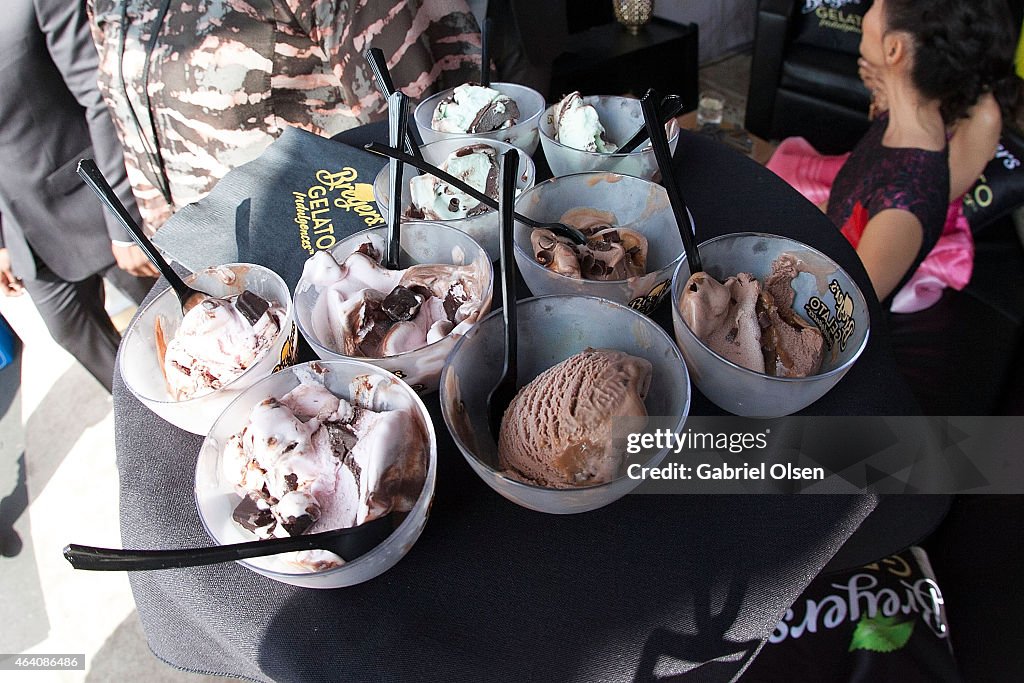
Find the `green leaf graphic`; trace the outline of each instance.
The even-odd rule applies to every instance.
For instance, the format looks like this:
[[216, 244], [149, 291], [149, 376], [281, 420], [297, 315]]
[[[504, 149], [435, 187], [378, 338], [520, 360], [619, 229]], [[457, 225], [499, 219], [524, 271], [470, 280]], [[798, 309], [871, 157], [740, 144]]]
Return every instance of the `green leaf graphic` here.
[[855, 628], [849, 649], [850, 652], [859, 649], [882, 653], [893, 652], [904, 647], [912, 634], [915, 621], [898, 622], [895, 617], [886, 617], [877, 615], [870, 619], [862, 617]]

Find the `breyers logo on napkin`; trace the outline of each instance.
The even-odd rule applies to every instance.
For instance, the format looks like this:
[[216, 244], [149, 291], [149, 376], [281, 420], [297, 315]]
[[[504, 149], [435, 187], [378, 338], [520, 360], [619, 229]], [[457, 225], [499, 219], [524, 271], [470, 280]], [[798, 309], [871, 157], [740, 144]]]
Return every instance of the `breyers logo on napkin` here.
[[373, 199], [372, 182], [386, 161], [365, 151], [297, 129], [290, 129], [256, 161], [267, 160], [272, 166], [265, 192], [253, 192], [249, 211], [247, 240], [239, 240], [239, 254], [243, 261], [252, 261], [274, 268], [293, 290], [306, 260], [317, 251], [328, 250], [345, 238], [364, 229], [385, 225], [385, 221]]
[[297, 226], [300, 246], [310, 255], [319, 250], [330, 250], [338, 241], [335, 229], [333, 207], [356, 214], [362, 219], [367, 228], [385, 224], [373, 201], [373, 189], [371, 184], [359, 181], [359, 174], [356, 168], [347, 166], [337, 172], [332, 172], [328, 169], [321, 169], [316, 172], [316, 183], [304, 191], [293, 191], [295, 214], [294, 222]]
[[256, 159], [230, 171], [217, 184], [212, 192], [198, 203], [182, 207], [157, 233], [153, 241], [167, 254], [192, 270], [236, 261], [256, 263], [274, 269], [293, 290], [306, 260], [316, 251], [329, 249], [346, 237], [364, 229], [386, 224], [373, 199], [372, 182], [387, 161], [362, 150], [300, 129], [289, 128]]

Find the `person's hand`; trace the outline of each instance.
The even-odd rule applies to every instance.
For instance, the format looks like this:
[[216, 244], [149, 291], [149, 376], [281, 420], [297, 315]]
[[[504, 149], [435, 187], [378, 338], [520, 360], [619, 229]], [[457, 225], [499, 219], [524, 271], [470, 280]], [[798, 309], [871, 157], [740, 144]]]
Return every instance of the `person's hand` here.
[[886, 93], [883, 80], [879, 76], [876, 67], [861, 56], [858, 60], [858, 74], [867, 89], [871, 92], [872, 98], [869, 112], [869, 116], [872, 120], [879, 114], [887, 111], [888, 105]]
[[6, 248], [0, 248], [0, 290], [6, 296], [20, 296], [25, 291], [20, 279], [15, 276], [11, 270], [11, 263], [9, 253]]
[[111, 248], [118, 267], [137, 277], [155, 277], [159, 275], [158, 271], [136, 244], [122, 245], [112, 243]]

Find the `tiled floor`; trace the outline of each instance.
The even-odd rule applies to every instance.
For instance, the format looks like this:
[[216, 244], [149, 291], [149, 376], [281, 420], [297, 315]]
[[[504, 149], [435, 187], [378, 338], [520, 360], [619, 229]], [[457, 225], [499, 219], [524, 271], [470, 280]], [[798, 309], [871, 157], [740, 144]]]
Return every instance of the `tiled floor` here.
[[[149, 683], [162, 683], [224, 680], [181, 673], [161, 663], [147, 650], [125, 573], [75, 572], [62, 557], [61, 548], [69, 542], [119, 547], [118, 484], [113, 442], [112, 402], [97, 382], [51, 339], [27, 296], [11, 299], [0, 297], [0, 311], [26, 343], [20, 361], [0, 371], [0, 660], [5, 653], [51, 654], [68, 653], [85, 654], [85, 672], [2, 674], [3, 681], [116, 682], [145, 680]], [[726, 120], [742, 124], [750, 56], [742, 54], [707, 65], [700, 73], [701, 86], [718, 89], [727, 99]], [[120, 323], [126, 323], [132, 312], [114, 302]]]

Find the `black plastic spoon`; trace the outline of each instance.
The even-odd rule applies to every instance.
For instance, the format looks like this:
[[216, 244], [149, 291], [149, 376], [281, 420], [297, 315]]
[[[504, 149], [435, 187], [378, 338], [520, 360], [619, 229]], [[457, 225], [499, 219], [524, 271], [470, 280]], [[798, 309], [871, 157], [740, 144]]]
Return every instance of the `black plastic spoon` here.
[[502, 417], [517, 392], [517, 346], [516, 267], [512, 251], [513, 213], [519, 152], [513, 149], [505, 152], [502, 157], [500, 173], [499, 217], [500, 235], [500, 258], [503, 307], [504, 352], [502, 375], [488, 397], [488, 423], [493, 438], [498, 441]]
[[[364, 147], [367, 151], [390, 158], [395, 158], [426, 173], [434, 176], [465, 193], [492, 209], [497, 209], [499, 205], [494, 199], [461, 180], [424, 160], [415, 158], [400, 151], [396, 148], [381, 144], [373, 141]], [[534, 228], [540, 228], [547, 229], [558, 235], [571, 240], [577, 244], [583, 244], [587, 243], [587, 237], [577, 229], [559, 222], [548, 222], [538, 221], [514, 211], [514, 219]]]
[[[379, 48], [366, 48], [363, 55], [374, 74], [376, 84], [384, 99], [388, 100], [397, 91], [387, 65], [383, 51]], [[413, 121], [408, 127], [405, 150], [421, 159], [422, 155], [419, 148], [424, 144]]]
[[483, 87], [490, 87], [490, 69], [489, 44], [493, 29], [492, 19], [489, 17], [484, 19], [481, 35], [481, 61], [480, 84]]
[[[685, 106], [680, 97], [676, 95], [670, 95], [665, 97], [661, 104], [661, 120], [662, 126], [666, 125], [669, 121], [683, 113]], [[614, 154], [623, 154], [632, 152], [644, 142], [649, 139], [649, 135], [647, 131], [646, 121]]]
[[218, 298], [188, 286], [171, 267], [138, 225], [121, 202], [92, 159], [81, 159], [78, 164], [77, 173], [96, 194], [105, 207], [112, 213], [129, 233], [145, 254], [168, 282], [175, 292], [181, 304], [182, 312], [186, 313], [207, 298]]
[[661, 175], [661, 182], [667, 192], [680, 233], [689, 264], [691, 274], [704, 271], [702, 264], [688, 211], [679, 186], [675, 178], [666, 133], [658, 115], [658, 104], [660, 98], [655, 91], [650, 90], [640, 99], [648, 133]]
[[284, 538], [254, 541], [201, 548], [170, 550], [144, 550], [103, 548], [73, 544], [66, 546], [63, 551], [64, 556], [75, 569], [105, 571], [136, 571], [201, 566], [303, 550], [320, 549], [332, 552], [349, 562], [367, 553], [388, 537], [394, 528], [393, 512], [384, 516], [355, 527]]
[[[404, 162], [399, 159], [391, 158], [389, 172], [391, 208], [388, 225], [388, 236], [384, 258], [384, 266], [390, 270], [400, 270], [400, 237], [402, 217], [402, 196], [404, 184]], [[407, 140], [408, 98], [402, 91], [397, 91], [388, 98], [390, 144], [396, 149], [404, 148]]]

